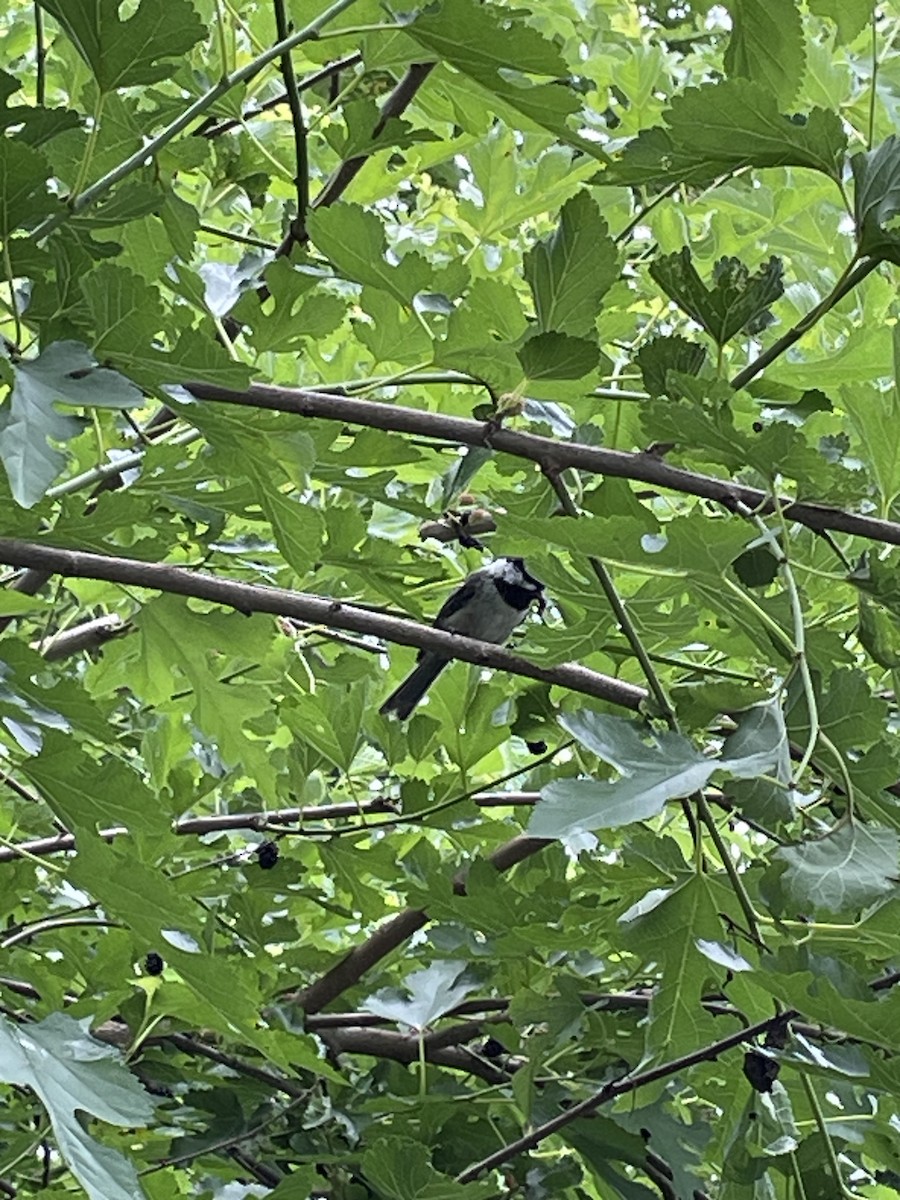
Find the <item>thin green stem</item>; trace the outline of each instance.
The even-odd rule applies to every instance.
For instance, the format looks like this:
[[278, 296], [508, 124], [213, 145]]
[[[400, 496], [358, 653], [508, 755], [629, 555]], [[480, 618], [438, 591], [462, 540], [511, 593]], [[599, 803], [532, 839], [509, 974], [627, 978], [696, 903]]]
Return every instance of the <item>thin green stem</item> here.
[[231, 89], [250, 80], [272, 62], [305, 42], [316, 38], [326, 25], [354, 4], [357, 0], [336, 0], [311, 22], [282, 41], [277, 42], [244, 66], [220, 80], [200, 96], [172, 122], [141, 148], [108, 172], [82, 193], [71, 195], [64, 209], [57, 212], [39, 224], [32, 233], [33, 240], [40, 241], [72, 216], [88, 208], [120, 181], [155, 157], [158, 152], [192, 124], [196, 118], [206, 112]]
[[801, 1171], [796, 1152], [792, 1150], [789, 1153], [792, 1176], [794, 1184], [795, 1200], [807, 1200], [807, 1197]]
[[847, 265], [830, 293], [787, 332], [732, 378], [731, 385], [735, 390], [741, 389], [788, 349], [831, 310], [879, 265], [880, 259], [868, 257], [860, 262], [855, 254]]
[[237, 243], [274, 252], [277, 248], [276, 243], [248, 235], [235, 233], [206, 223], [200, 223], [199, 231]]
[[725, 586], [731, 591], [749, 608], [765, 627], [780, 643], [787, 653], [793, 656], [794, 652], [794, 647], [791, 640], [782, 629], [780, 625], [737, 584], [727, 576], [723, 574], [721, 578]]
[[4, 239], [2, 249], [4, 273], [9, 291], [9, 310], [13, 319], [14, 339], [17, 347], [21, 347], [22, 337], [22, 331], [21, 320], [15, 290], [14, 270], [9, 252], [9, 239]]
[[417, 1029], [418, 1039], [419, 1090], [419, 1097], [423, 1102], [427, 1097], [427, 1064], [425, 1046], [425, 1036], [424, 1029]]
[[836, 761], [847, 799], [846, 819], [851, 822], [854, 820], [855, 808], [855, 791], [850, 772], [844, 757], [831, 739], [824, 732], [819, 730], [819, 739], [822, 745], [826, 748]]
[[740, 874], [717, 825], [703, 791], [697, 791], [695, 798], [699, 818], [708, 830], [744, 916], [748, 931], [758, 946], [764, 947], [763, 939], [760, 931], [756, 912]]
[[680, 180], [664, 189], [645, 205], [638, 210], [615, 237], [615, 243], [622, 243], [639, 224], [644, 221], [650, 212], [660, 204], [674, 194], [681, 188], [682, 184]]
[[815, 1121], [819, 1133], [824, 1143], [829, 1166], [833, 1175], [834, 1185], [839, 1195], [847, 1200], [857, 1200], [857, 1194], [845, 1185], [842, 1176], [836, 1150], [825, 1120], [816, 1092], [810, 1079], [805, 1073], [801, 1073], [801, 1078]]
[[[657, 707], [672, 729], [677, 728], [677, 718], [650, 658], [603, 561], [595, 556], [588, 555], [588, 561], [612, 610], [618, 624], [642, 670]], [[560, 472], [551, 472], [546, 475], [564, 511], [569, 517], [577, 517], [579, 513]]]
[[225, 31], [225, 18], [222, 5], [222, 0], [215, 0], [216, 24], [217, 39], [219, 44], [219, 49], [221, 68], [221, 76], [223, 79], [227, 77], [229, 69], [229, 61], [228, 48]]
[[871, 17], [871, 44], [872, 64], [869, 99], [867, 142], [867, 148], [871, 151], [874, 141], [875, 114], [877, 82], [879, 63], [877, 48], [877, 9], [873, 6]]
[[[84, 487], [99, 483], [120, 473], [140, 466], [147, 452], [148, 447], [123, 456], [111, 462], [102, 464], [79, 474], [48, 490], [46, 494], [47, 498], [54, 499], [77, 491]], [[153, 441], [152, 446], [184, 446], [201, 439], [203, 435], [197, 430], [192, 428], [169, 438], [158, 438]]]
[[498, 790], [502, 785], [515, 779], [526, 773], [550, 762], [559, 754], [575, 745], [574, 739], [568, 739], [535, 760], [515, 769], [500, 777], [489, 781], [453, 797], [430, 806], [406, 817], [400, 815], [380, 821], [370, 821], [364, 829], [357, 826], [337, 826], [328, 831], [329, 835], [367, 833], [373, 829], [402, 825], [419, 824], [426, 818], [456, 806], [485, 792]]
[[[793, 774], [794, 783], [798, 782], [811, 763], [820, 734], [820, 724], [817, 698], [807, 655], [805, 623], [801, 600], [790, 561], [783, 547], [761, 517], [744, 505], [738, 503], [737, 510], [740, 514], [753, 522], [775, 558], [789, 598], [793, 627], [793, 655], [799, 671], [806, 701], [809, 719], [809, 732], [802, 756]], [[777, 494], [773, 493], [784, 545], [788, 545], [789, 535]]]
[[97, 95], [91, 120], [91, 124], [85, 148], [72, 190], [71, 195], [77, 195], [83, 188], [89, 172], [99, 135], [105, 98], [105, 94], [101, 92]]

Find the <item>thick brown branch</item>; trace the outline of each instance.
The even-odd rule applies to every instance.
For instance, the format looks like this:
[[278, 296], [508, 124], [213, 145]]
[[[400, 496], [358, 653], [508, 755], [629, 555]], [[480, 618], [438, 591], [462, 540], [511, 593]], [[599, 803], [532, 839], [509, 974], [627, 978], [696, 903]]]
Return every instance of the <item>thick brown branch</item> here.
[[405, 909], [381, 926], [360, 945], [356, 947], [337, 964], [301, 993], [286, 998], [295, 998], [307, 1014], [316, 1013], [357, 983], [369, 969], [405, 942], [428, 922], [428, 914], [424, 909]]
[[196, 398], [258, 408], [430, 438], [460, 445], [485, 447], [535, 462], [547, 474], [571, 467], [590, 473], [628, 479], [721, 503], [730, 509], [738, 502], [760, 513], [775, 512], [779, 506], [785, 517], [816, 531], [832, 530], [900, 546], [900, 523], [860, 515], [821, 504], [794, 502], [785, 497], [777, 501], [764, 491], [675, 467], [653, 454], [618, 451], [501, 428], [483, 422], [379, 402], [349, 398], [321, 392], [256, 385], [242, 392], [200, 382], [191, 382], [184, 385]]
[[[417, 1036], [384, 1029], [362, 1028], [328, 1030], [320, 1035], [334, 1053], [346, 1053], [363, 1054], [409, 1064], [419, 1061], [419, 1042]], [[510, 1074], [459, 1044], [447, 1045], [427, 1035], [424, 1041], [424, 1056], [427, 1061], [477, 1076], [492, 1084], [508, 1082]], [[467, 1040], [478, 1035], [479, 1030], [468, 1024], [463, 1031], [446, 1031], [445, 1037]]]
[[0, 563], [20, 567], [37, 568], [70, 577], [97, 579], [198, 598], [246, 612], [266, 612], [358, 633], [374, 635], [402, 645], [437, 651], [441, 655], [553, 684], [637, 711], [645, 696], [643, 689], [572, 663], [544, 668], [500, 647], [452, 634], [408, 620], [369, 612], [341, 602], [304, 593], [241, 583], [175, 566], [57, 548], [19, 540], [0, 538]]
[[[384, 957], [398, 947], [427, 923], [430, 918], [425, 909], [406, 909], [376, 930], [366, 941], [352, 951], [333, 968], [295, 998], [307, 1014], [318, 1012], [359, 981], [363, 974]], [[548, 845], [547, 840], [517, 836], [498, 848], [490, 856], [489, 861], [499, 871], [505, 871]], [[460, 871], [455, 878], [453, 886], [455, 894], [465, 895], [465, 873]]]

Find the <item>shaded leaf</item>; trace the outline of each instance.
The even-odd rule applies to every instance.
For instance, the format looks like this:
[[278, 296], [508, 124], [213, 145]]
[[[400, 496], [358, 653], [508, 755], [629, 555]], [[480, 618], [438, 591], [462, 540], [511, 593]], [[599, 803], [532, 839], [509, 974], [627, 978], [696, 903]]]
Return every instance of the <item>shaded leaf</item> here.
[[775, 96], [759, 83], [735, 79], [688, 89], [674, 100], [664, 115], [667, 128], [658, 126], [641, 133], [627, 145], [619, 158], [599, 175], [598, 182], [613, 184], [657, 183], [666, 187], [676, 180], [701, 183], [742, 167], [804, 166], [840, 180], [846, 146], [846, 135], [837, 114], [815, 107], [805, 116], [792, 118], [781, 113]]
[[900, 263], [900, 234], [890, 226], [900, 212], [900, 137], [892, 135], [873, 150], [856, 154], [850, 159], [855, 185], [854, 208], [859, 254]]
[[555, 332], [538, 333], [527, 340], [517, 352], [525, 376], [532, 381], [548, 380], [581, 379], [590, 373], [600, 362], [600, 349], [595, 343], [584, 338], [578, 338]]
[[462, 962], [440, 960], [423, 969], [409, 974], [403, 981], [409, 994], [407, 998], [393, 989], [384, 989], [368, 997], [361, 1005], [365, 1010], [422, 1031], [438, 1018], [455, 1007], [477, 987], [477, 982], [463, 978], [468, 965]]
[[894, 890], [897, 885], [900, 838], [895, 831], [856, 822], [848, 822], [823, 838], [780, 848], [774, 857], [787, 865], [781, 882], [791, 900], [802, 911], [823, 911], [833, 913], [852, 913]]
[[753, 274], [737, 258], [724, 258], [717, 261], [713, 269], [713, 285], [707, 288], [694, 267], [689, 247], [684, 247], [679, 252], [657, 258], [650, 267], [650, 274], [665, 292], [721, 346], [748, 326], [759, 321], [768, 307], [783, 294], [783, 268], [780, 260], [773, 257]]
[[81, 431], [81, 422], [56, 410], [56, 403], [80, 407], [117, 408], [135, 407], [143, 403], [143, 396], [135, 386], [118, 372], [99, 366], [85, 347], [78, 342], [54, 342], [35, 359], [21, 359], [13, 364], [14, 385], [8, 405], [0, 410], [0, 456], [6, 469], [14, 497], [24, 508], [36, 504], [65, 465], [65, 456], [49, 442], [65, 443]]
[[677, 335], [653, 338], [641, 346], [636, 356], [636, 361], [641, 373], [644, 386], [651, 396], [657, 397], [669, 394], [668, 372], [671, 371], [698, 376], [706, 359], [706, 348]]
[[418, 253], [407, 254], [400, 262], [391, 263], [386, 259], [387, 247], [383, 225], [377, 215], [358, 206], [343, 202], [312, 212], [309, 217], [310, 237], [344, 278], [386, 291], [405, 307], [410, 307], [414, 296], [421, 291], [432, 290], [433, 273], [430, 264]]

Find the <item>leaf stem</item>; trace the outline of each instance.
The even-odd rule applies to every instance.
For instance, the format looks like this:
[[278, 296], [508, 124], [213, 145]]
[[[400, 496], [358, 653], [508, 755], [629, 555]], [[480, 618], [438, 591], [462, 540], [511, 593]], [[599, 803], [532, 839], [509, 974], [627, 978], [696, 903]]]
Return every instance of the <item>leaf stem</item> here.
[[717, 825], [703, 790], [698, 790], [695, 796], [697, 811], [711, 837], [744, 916], [748, 931], [759, 948], [765, 948], [756, 912], [741, 876]]
[[[752, 521], [775, 558], [787, 592], [791, 609], [793, 626], [793, 645], [792, 652], [799, 671], [806, 701], [809, 720], [809, 731], [804, 751], [793, 773], [793, 785], [796, 786], [811, 763], [820, 736], [820, 724], [817, 699], [806, 650], [805, 625], [802, 605], [790, 561], [783, 547], [761, 517], [739, 501], [735, 508], [740, 515]], [[789, 535], [780, 504], [776, 502], [776, 512], [781, 526], [784, 545], [788, 545]]]
[[846, 1186], [843, 1180], [837, 1155], [819, 1100], [812, 1083], [806, 1073], [800, 1073], [801, 1080], [820, 1135], [824, 1143], [829, 1166], [833, 1177], [833, 1183], [839, 1195], [850, 1200], [856, 1200], [856, 1194]]
[[[618, 624], [642, 670], [653, 698], [659, 711], [671, 728], [677, 728], [676, 715], [640, 637], [603, 561], [594, 555], [587, 555], [588, 561], [612, 610]], [[544, 472], [567, 516], [577, 517], [579, 512], [563, 479], [561, 472], [551, 470]]]
[[880, 260], [876, 258], [866, 258], [860, 261], [855, 253], [829, 294], [803, 317], [787, 332], [732, 378], [731, 385], [735, 390], [741, 389], [795, 343], [879, 265]]

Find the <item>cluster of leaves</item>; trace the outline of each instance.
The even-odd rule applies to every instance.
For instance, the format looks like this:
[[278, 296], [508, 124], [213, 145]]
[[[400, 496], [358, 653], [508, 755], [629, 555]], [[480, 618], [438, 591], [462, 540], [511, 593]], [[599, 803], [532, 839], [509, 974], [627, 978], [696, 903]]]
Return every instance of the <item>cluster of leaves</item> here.
[[[1, 1184], [20, 1196], [84, 1192], [95, 1198], [196, 1196], [408, 1200], [691, 1197], [762, 1200], [897, 1196], [900, 1172], [892, 1123], [898, 1100], [900, 756], [896, 747], [900, 461], [893, 264], [900, 263], [900, 142], [894, 136], [898, 71], [892, 21], [866, 0], [685, 0], [681, 3], [441, 0], [440, 4], [186, 0], [11, 0], [0, 20], [6, 69], [0, 74], [0, 563], [32, 566], [0, 592], [0, 867], [4, 880]], [[360, 636], [178, 595], [139, 571], [163, 563], [427, 621], [485, 551], [419, 535], [448, 511], [488, 515], [490, 553], [523, 555], [553, 603], [526, 627], [521, 651], [548, 669], [572, 661], [647, 690], [639, 716], [555, 686], [453, 664], [406, 727], [377, 714], [414, 652]], [[695, 500], [703, 474], [771, 496], [767, 509]], [[42, 545], [108, 556], [104, 571], [88, 565], [50, 581], [39, 569]], [[547, 438], [545, 467], [491, 445], [502, 425]], [[576, 443], [618, 452], [614, 475], [556, 469]], [[252, 382], [318, 392], [317, 417], [263, 395]], [[465, 452], [428, 423], [437, 414], [483, 422]], [[818, 525], [793, 520], [790, 500], [821, 505]], [[383, 403], [347, 422], [344, 396]]]

